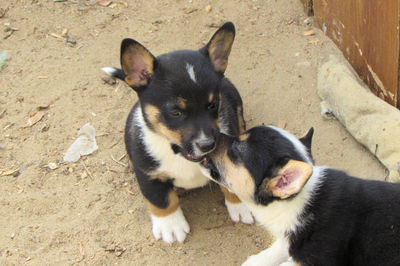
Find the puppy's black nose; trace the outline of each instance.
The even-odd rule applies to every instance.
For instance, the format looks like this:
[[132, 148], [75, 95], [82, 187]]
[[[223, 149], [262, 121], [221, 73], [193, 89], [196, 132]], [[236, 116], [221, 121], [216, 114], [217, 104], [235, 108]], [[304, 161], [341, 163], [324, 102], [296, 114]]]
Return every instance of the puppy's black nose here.
[[215, 139], [205, 139], [207, 140], [202, 140], [198, 142], [196, 142], [197, 147], [203, 152], [208, 152], [215, 148]]

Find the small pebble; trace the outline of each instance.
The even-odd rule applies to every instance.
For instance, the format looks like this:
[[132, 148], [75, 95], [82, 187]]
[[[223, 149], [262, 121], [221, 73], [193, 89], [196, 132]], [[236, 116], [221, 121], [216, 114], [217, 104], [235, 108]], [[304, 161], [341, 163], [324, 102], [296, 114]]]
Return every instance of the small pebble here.
[[307, 18], [303, 21], [304, 25], [309, 26], [312, 24], [312, 17], [309, 17]]
[[72, 44], [70, 45], [75, 46], [77, 44], [77, 40], [76, 39], [69, 36], [68, 36], [66, 41], [68, 42], [66, 43]]
[[58, 168], [58, 165], [56, 163], [52, 162], [48, 164], [48, 167], [52, 170], [54, 170]]
[[104, 82], [110, 85], [112, 85], [116, 84], [116, 79], [114, 77], [110, 76], [104, 76], [102, 79]]
[[84, 179], [88, 176], [86, 171], [83, 171], [81, 174], [81, 179]]
[[313, 30], [310, 30], [306, 31], [302, 34], [305, 36], [310, 36], [315, 35], [315, 31]]

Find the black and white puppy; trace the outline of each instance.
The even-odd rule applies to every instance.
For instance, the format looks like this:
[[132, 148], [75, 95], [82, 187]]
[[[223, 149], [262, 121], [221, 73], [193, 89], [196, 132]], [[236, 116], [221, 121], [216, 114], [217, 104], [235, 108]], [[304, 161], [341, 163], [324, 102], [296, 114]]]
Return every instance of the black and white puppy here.
[[[199, 161], [215, 148], [215, 143], [220, 131], [230, 135], [238, 135], [245, 130], [241, 98], [236, 88], [224, 75], [235, 34], [234, 24], [228, 22], [217, 30], [207, 45], [199, 50], [178, 50], [155, 57], [142, 45], [133, 39], [123, 39], [121, 46], [121, 61], [122, 69], [112, 68], [102, 68], [105, 72], [122, 79], [137, 92], [139, 100], [132, 109], [127, 120], [125, 132], [126, 149], [133, 164], [135, 173], [142, 193], [146, 200], [153, 224], [153, 233], [156, 239], [162, 239], [169, 244], [175, 241], [183, 242], [189, 232], [189, 226], [180, 207], [176, 188], [192, 189], [206, 185], [209, 180], [201, 173]], [[234, 195], [222, 188], [230, 217], [235, 221], [241, 221], [245, 223], [253, 223], [252, 214], [244, 204]]]
[[270, 126], [252, 128], [239, 137], [222, 136], [215, 151], [202, 161], [205, 174], [226, 187], [248, 205], [257, 220], [275, 235], [276, 239], [272, 246], [256, 255], [251, 256], [243, 265], [362, 265], [400, 265], [400, 184], [366, 180], [350, 176], [341, 171], [314, 165], [311, 153], [312, 128], [304, 138], [298, 139], [284, 130]]

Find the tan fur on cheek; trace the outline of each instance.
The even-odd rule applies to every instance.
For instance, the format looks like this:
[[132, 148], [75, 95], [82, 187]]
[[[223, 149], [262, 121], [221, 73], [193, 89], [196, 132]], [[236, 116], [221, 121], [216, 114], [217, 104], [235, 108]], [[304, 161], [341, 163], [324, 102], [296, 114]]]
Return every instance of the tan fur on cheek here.
[[181, 138], [182, 134], [178, 131], [171, 130], [164, 124], [160, 121], [160, 111], [156, 106], [149, 104], [147, 104], [144, 109], [144, 112], [148, 120], [155, 130], [157, 132], [165, 137], [170, 141], [178, 145], [181, 145]]
[[179, 199], [176, 192], [174, 191], [170, 191], [168, 197], [168, 204], [167, 208], [163, 209], [158, 207], [154, 205], [150, 202], [146, 200], [147, 205], [151, 213], [155, 216], [160, 217], [164, 217], [169, 215], [173, 213], [178, 209], [179, 205]]
[[241, 200], [246, 201], [253, 201], [253, 197], [255, 190], [255, 184], [253, 179], [251, 175], [247, 169], [241, 164], [238, 165], [233, 163], [226, 155], [223, 160], [225, 171], [225, 181], [230, 190], [236, 194]]

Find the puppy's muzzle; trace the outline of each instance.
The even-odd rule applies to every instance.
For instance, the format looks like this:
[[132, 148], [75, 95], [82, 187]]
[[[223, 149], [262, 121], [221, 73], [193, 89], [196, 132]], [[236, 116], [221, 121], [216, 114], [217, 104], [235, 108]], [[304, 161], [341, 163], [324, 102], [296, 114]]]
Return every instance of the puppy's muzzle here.
[[211, 139], [207, 139], [196, 142], [195, 144], [199, 149], [201, 152], [206, 153], [210, 152], [211, 151], [215, 148], [216, 144], [215, 138], [209, 138]]

